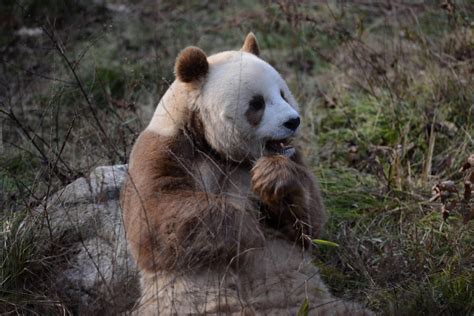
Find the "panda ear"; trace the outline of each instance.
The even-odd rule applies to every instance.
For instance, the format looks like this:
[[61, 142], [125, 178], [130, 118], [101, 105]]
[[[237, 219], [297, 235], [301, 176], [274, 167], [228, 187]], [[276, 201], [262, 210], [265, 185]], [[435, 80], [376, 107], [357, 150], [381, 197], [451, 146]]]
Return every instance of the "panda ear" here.
[[209, 67], [206, 54], [200, 48], [196, 47], [190, 46], [181, 51], [178, 56], [176, 60], [175, 67], [175, 75], [179, 80], [183, 82], [188, 83], [199, 80], [207, 75]]
[[243, 46], [242, 45], [241, 51], [242, 51], [254, 54], [254, 55], [259, 56], [260, 52], [260, 51], [257, 40], [253, 32], [249, 32], [245, 39]]

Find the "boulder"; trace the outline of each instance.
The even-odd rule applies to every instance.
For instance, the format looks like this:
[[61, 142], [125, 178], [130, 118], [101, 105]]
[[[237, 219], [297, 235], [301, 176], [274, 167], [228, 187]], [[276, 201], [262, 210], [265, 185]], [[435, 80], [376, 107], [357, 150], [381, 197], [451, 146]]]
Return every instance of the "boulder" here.
[[119, 200], [121, 186], [126, 177], [127, 165], [97, 167], [88, 177], [79, 178], [51, 196], [45, 205], [37, 209], [42, 218], [45, 228], [42, 233], [49, 235], [45, 239], [52, 242], [48, 245], [61, 249], [65, 259], [61, 260], [54, 284], [58, 293], [66, 302], [67, 306], [72, 308], [73, 313], [84, 314], [91, 313], [95, 314], [99, 313], [114, 314], [126, 311], [131, 308], [139, 296], [138, 274], [134, 263], [128, 252]]

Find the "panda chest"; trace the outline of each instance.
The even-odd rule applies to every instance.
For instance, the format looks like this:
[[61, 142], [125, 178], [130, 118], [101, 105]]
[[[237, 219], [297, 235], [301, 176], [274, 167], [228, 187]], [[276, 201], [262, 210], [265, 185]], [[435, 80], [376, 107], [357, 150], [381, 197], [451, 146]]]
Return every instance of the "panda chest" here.
[[251, 179], [249, 170], [239, 166], [231, 165], [229, 166], [218, 164], [215, 160], [203, 159], [197, 162], [194, 169], [195, 171], [194, 177], [198, 189], [207, 192], [217, 194], [225, 193], [244, 197], [251, 194], [250, 187]]

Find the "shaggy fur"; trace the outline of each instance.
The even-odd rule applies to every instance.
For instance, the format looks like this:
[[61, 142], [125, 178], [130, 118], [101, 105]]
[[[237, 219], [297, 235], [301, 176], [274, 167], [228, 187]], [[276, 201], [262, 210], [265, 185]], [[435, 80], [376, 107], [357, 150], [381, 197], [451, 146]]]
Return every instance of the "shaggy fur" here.
[[305, 236], [318, 236], [325, 221], [321, 196], [312, 176], [303, 164], [298, 150], [291, 160], [281, 155], [270, 156], [261, 158], [256, 162], [251, 171], [252, 177], [252, 190], [258, 194], [264, 206], [265, 214], [265, 218], [277, 229], [284, 232], [285, 236], [295, 239], [301, 238]]
[[209, 67], [206, 54], [199, 48], [195, 47], [188, 47], [179, 54], [177, 58], [177, 62], [175, 66], [175, 74], [178, 79], [183, 82], [189, 83], [204, 77], [208, 73]]
[[[219, 164], [220, 162], [202, 153], [203, 147], [197, 147], [199, 139], [191, 138], [191, 133], [187, 135], [181, 134], [173, 138], [167, 138], [145, 131], [138, 139], [130, 157], [129, 178], [124, 188], [124, 220], [127, 226], [127, 232], [131, 250], [141, 270], [152, 272], [163, 270], [171, 271], [186, 268], [199, 268], [213, 264], [227, 265], [232, 259], [238, 260], [240, 251], [263, 246], [264, 237], [256, 216], [257, 212], [247, 212], [252, 206], [250, 200], [246, 206], [239, 198], [225, 195], [217, 187], [212, 191], [204, 181], [198, 180], [203, 176], [200, 170], [208, 164]], [[221, 165], [219, 169], [226, 170], [229, 166]]]
[[[321, 196], [315, 179], [303, 162], [299, 151], [290, 156], [265, 153], [263, 148], [266, 140], [293, 137], [295, 132], [281, 126], [297, 114], [295, 101], [283, 80], [273, 68], [248, 52], [225, 52], [207, 58], [209, 69], [203, 77], [200, 71], [187, 72], [195, 63], [202, 64], [202, 55], [193, 48], [184, 50], [177, 59], [176, 71], [177, 79], [162, 98], [148, 127], [138, 138], [132, 150], [129, 165], [129, 175], [122, 192], [123, 213], [129, 247], [141, 273], [142, 296], [136, 311], [141, 315], [170, 314], [238, 314], [244, 315], [265, 314], [294, 314], [306, 298], [309, 302], [311, 314], [330, 315], [365, 315], [370, 313], [357, 305], [334, 299], [329, 293], [311, 262], [308, 240], [319, 235], [326, 218]], [[251, 124], [246, 116], [252, 99], [257, 94], [264, 96], [265, 106], [259, 120]], [[247, 51], [253, 36], [249, 35], [242, 49]], [[240, 84], [226, 76], [240, 74]]]

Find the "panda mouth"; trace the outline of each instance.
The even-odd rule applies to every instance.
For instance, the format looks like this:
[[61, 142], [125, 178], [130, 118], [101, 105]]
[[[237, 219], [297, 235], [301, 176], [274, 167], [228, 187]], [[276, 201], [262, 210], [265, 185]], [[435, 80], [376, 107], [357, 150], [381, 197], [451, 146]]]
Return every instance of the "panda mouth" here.
[[292, 146], [291, 141], [289, 138], [285, 138], [287, 139], [270, 140], [265, 143], [265, 148], [268, 153], [273, 154], [278, 154], [290, 157], [295, 153], [296, 149]]

